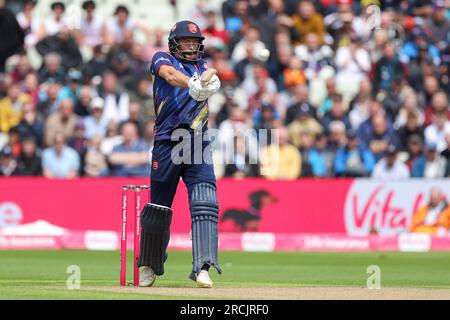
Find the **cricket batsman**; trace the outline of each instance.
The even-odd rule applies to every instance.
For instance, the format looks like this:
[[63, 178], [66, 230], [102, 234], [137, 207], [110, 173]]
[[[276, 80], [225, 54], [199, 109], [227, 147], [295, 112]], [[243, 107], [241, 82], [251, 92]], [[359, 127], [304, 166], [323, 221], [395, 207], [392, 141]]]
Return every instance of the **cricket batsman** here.
[[[194, 137], [203, 135], [207, 129], [208, 107], [207, 99], [219, 90], [221, 84], [219, 79], [215, 74], [206, 81], [201, 76], [208, 68], [203, 57], [204, 50], [203, 37], [197, 24], [190, 21], [180, 21], [172, 27], [168, 40], [169, 52], [157, 52], [153, 57], [150, 69], [154, 79], [153, 89], [156, 118], [155, 127], [155, 135], [151, 166], [151, 203], [146, 204], [141, 214], [141, 243], [138, 265], [141, 269], [140, 286], [152, 286], [157, 276], [164, 275], [164, 264], [167, 257], [166, 252], [170, 236], [170, 226], [172, 218], [172, 204], [180, 178], [182, 178], [188, 190], [191, 223], [193, 267], [189, 277], [200, 287], [211, 288], [213, 283], [209, 276], [209, 269], [212, 265], [220, 275], [221, 271], [218, 262], [218, 204], [216, 190], [216, 181], [212, 161], [204, 161], [200, 163], [189, 161], [181, 163], [174, 162], [172, 156], [180, 143], [187, 143], [190, 150], [190, 160], [194, 159], [194, 153], [201, 154], [212, 159], [209, 139], [202, 139], [200, 151], [194, 148]], [[180, 142], [171, 138], [174, 131], [182, 128], [192, 139]], [[203, 75], [214, 73], [210, 70]]]

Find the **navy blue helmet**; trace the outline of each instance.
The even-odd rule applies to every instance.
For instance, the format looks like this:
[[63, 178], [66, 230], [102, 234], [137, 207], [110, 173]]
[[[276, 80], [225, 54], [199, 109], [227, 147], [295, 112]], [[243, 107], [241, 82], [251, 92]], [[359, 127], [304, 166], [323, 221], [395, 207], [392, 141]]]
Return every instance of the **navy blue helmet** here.
[[[169, 51], [173, 54], [178, 58], [186, 62], [194, 62], [199, 61], [203, 57], [204, 51], [204, 46], [202, 42], [205, 39], [202, 35], [200, 29], [197, 24], [191, 21], [185, 20], [177, 23], [173, 26], [169, 35], [168, 41]], [[197, 38], [198, 40], [194, 49], [188, 50], [182, 50], [178, 40], [182, 38]], [[192, 55], [195, 57], [188, 57]]]

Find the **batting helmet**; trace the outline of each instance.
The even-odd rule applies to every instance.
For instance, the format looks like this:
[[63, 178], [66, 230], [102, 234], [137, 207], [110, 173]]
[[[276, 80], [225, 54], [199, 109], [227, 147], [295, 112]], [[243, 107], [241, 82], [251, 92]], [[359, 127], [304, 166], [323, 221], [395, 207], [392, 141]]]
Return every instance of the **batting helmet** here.
[[[204, 46], [202, 42], [205, 39], [202, 35], [200, 29], [197, 24], [191, 21], [186, 20], [178, 22], [173, 26], [169, 35], [168, 41], [169, 51], [173, 54], [182, 60], [188, 62], [194, 62], [199, 61], [203, 57], [204, 51]], [[198, 40], [196, 49], [190, 50], [182, 50], [178, 41], [178, 40], [182, 38], [197, 38]], [[195, 58], [188, 58], [189, 55], [195, 55]]]

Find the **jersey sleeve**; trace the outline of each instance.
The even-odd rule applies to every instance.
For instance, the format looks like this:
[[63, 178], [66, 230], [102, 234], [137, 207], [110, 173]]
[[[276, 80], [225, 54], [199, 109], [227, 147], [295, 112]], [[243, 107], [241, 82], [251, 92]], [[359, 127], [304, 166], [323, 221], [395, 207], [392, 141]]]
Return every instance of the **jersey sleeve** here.
[[153, 57], [151, 65], [150, 70], [153, 75], [158, 75], [159, 69], [162, 65], [165, 65], [174, 66], [172, 57], [169, 53], [165, 52], [157, 52]]

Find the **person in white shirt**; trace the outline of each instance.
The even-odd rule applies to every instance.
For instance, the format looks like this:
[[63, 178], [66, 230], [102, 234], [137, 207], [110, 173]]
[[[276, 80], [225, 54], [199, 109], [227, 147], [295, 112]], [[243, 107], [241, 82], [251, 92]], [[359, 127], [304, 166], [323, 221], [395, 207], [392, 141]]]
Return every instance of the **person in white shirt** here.
[[436, 114], [432, 116], [432, 124], [425, 128], [425, 140], [427, 144], [435, 144], [438, 152], [440, 153], [447, 148], [447, 143], [445, 137], [446, 135], [450, 134], [450, 121], [447, 120], [447, 116], [446, 112], [442, 112]]
[[26, 0], [23, 5], [22, 11], [17, 14], [16, 18], [19, 24], [26, 34], [25, 39], [25, 44], [26, 48], [33, 47], [37, 42], [43, 38], [45, 32], [38, 16], [34, 13], [34, 9], [36, 4], [36, 0]]
[[349, 93], [356, 94], [359, 88], [359, 83], [368, 76], [371, 66], [370, 56], [367, 50], [362, 45], [362, 39], [354, 35], [350, 38], [352, 42], [349, 45], [337, 48], [335, 62], [337, 69], [336, 82], [341, 89], [338, 89]]
[[80, 34], [79, 41], [80, 45], [86, 45], [92, 47], [102, 44], [104, 40], [106, 29], [103, 18], [99, 15], [93, 14], [95, 13], [96, 5], [93, 0], [87, 0], [82, 3], [82, 8], [85, 12], [85, 16], [81, 17], [80, 26]]
[[46, 35], [47, 36], [55, 35], [56, 34], [64, 27], [69, 27], [69, 25], [68, 20], [64, 17], [65, 9], [65, 5], [63, 2], [57, 1], [58, 2], [53, 2], [51, 5], [52, 16], [49, 18], [45, 19], [44, 23], [44, 27]]
[[231, 61], [235, 64], [249, 57], [248, 56], [248, 48], [250, 45], [253, 49], [252, 51], [254, 55], [263, 51], [266, 47], [264, 43], [260, 39], [260, 34], [257, 28], [251, 26], [245, 33], [244, 37], [236, 44], [231, 55]]
[[377, 164], [376, 164], [372, 173], [372, 178], [381, 180], [386, 181], [394, 181], [398, 180], [407, 179], [411, 176], [408, 167], [402, 161], [397, 159], [397, 147], [391, 144], [387, 147], [386, 156], [379, 160]]
[[106, 127], [110, 122], [120, 123], [129, 120], [129, 108], [130, 100], [129, 95], [125, 92], [119, 93], [117, 90], [118, 80], [115, 74], [110, 71], [106, 71], [103, 75], [103, 81], [101, 89], [99, 94], [104, 100], [104, 106], [101, 121]]

